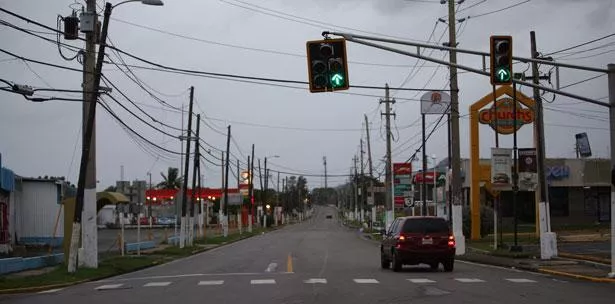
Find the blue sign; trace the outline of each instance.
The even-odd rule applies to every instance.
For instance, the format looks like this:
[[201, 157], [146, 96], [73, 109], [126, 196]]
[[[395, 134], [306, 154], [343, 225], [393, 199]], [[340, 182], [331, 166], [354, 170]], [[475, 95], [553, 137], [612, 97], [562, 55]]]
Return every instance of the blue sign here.
[[556, 166], [546, 167], [546, 178], [548, 179], [559, 180], [564, 179], [569, 177], [570, 172], [570, 168], [566, 165], [560, 165]]

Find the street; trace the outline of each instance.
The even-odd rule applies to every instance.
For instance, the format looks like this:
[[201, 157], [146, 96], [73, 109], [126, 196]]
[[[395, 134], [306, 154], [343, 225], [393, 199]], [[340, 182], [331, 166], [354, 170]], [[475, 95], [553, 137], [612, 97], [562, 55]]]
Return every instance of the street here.
[[[76, 303], [85, 302], [89, 304], [124, 303], [284, 303], [496, 303], [612, 303], [615, 296], [613, 285], [565, 279], [540, 274], [456, 261], [454, 272], [446, 273], [441, 269], [434, 273], [427, 267], [407, 267], [399, 273], [381, 269], [379, 263], [379, 248], [377, 243], [360, 238], [357, 233], [341, 226], [336, 216], [337, 210], [331, 207], [316, 207], [314, 216], [305, 222], [156, 267], [104, 280], [36, 294], [5, 296], [0, 298], [0, 303]], [[332, 220], [325, 217], [329, 214], [333, 215]]]

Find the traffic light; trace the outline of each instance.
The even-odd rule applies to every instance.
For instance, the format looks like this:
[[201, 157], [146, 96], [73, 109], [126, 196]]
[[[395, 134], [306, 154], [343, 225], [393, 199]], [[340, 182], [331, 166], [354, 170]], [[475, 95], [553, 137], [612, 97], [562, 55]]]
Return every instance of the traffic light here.
[[513, 75], [512, 62], [512, 36], [490, 36], [490, 76], [492, 85], [507, 85], [512, 84]]
[[345, 39], [323, 39], [325, 40], [309, 41], [306, 44], [308, 65], [309, 87], [311, 93], [343, 90], [347, 90], [349, 86]]

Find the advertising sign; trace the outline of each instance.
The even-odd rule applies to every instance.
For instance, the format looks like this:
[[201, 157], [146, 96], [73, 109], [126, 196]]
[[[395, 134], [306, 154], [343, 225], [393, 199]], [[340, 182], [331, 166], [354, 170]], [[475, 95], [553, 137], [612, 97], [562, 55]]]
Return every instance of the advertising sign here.
[[507, 190], [512, 188], [512, 156], [512, 149], [506, 148], [492, 148], [491, 151], [491, 181], [493, 189], [502, 190]]
[[412, 167], [411, 163], [393, 163], [394, 187], [394, 197], [395, 207], [403, 208], [405, 202], [405, 198], [412, 196], [411, 187], [412, 171]]
[[449, 95], [443, 92], [435, 91], [424, 93], [424, 95], [421, 98], [421, 114], [441, 114], [450, 113], [450, 107], [449, 107], [451, 99]]
[[580, 156], [584, 158], [587, 157], [591, 157], [592, 155], [590, 144], [588, 138], [587, 133], [583, 132], [584, 133], [575, 134], [577, 150]]
[[518, 157], [519, 179], [519, 189], [527, 191], [533, 191], [537, 184], [537, 157], [535, 148], [519, 148], [518, 151]]
[[[515, 130], [513, 125], [515, 121], [513, 118], [513, 100], [509, 98], [501, 98], [496, 103], [496, 110], [493, 106], [489, 108], [480, 111], [478, 116], [480, 124], [489, 124], [498, 134], [512, 134]], [[516, 102], [516, 130], [519, 130], [523, 125], [531, 123], [534, 121], [534, 112], [530, 109], [522, 106], [521, 102]], [[495, 124], [497, 119], [497, 125]]]

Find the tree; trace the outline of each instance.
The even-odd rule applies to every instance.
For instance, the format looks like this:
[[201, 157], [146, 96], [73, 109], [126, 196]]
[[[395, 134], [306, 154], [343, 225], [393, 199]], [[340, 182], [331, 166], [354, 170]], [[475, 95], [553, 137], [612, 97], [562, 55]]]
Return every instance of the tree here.
[[110, 186], [108, 187], [103, 191], [108, 192], [115, 192], [117, 191], [117, 187], [115, 186]]
[[183, 179], [179, 175], [179, 168], [169, 167], [166, 176], [162, 171], [161, 174], [162, 178], [163, 176], [163, 181], [158, 184], [157, 183], [157, 188], [166, 189], [177, 189], [181, 188]]

